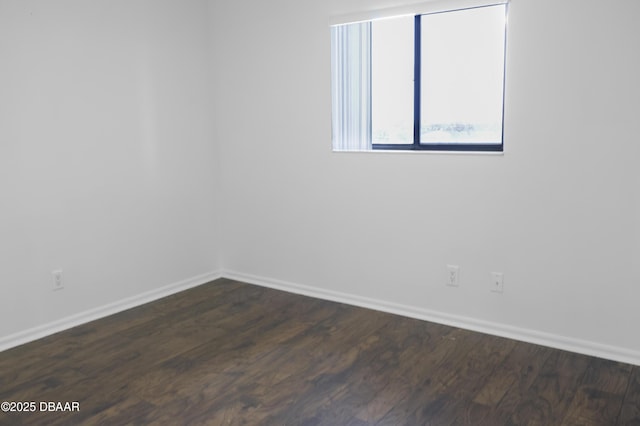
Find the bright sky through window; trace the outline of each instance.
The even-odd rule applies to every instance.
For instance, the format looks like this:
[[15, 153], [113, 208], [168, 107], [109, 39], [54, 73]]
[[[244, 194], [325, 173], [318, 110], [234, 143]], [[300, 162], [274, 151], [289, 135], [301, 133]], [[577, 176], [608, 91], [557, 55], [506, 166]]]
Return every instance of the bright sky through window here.
[[503, 151], [503, 115], [506, 27], [506, 3], [470, 8], [388, 18], [334, 26], [332, 30], [332, 75], [333, 137], [334, 149], [342, 150], [397, 149], [428, 150]]
[[421, 17], [421, 142], [480, 143], [500, 143], [502, 138], [502, 120], [505, 30], [505, 6], [493, 6], [458, 11], [425, 15]]
[[371, 57], [372, 65], [372, 88], [371, 92], [372, 126], [372, 143], [408, 144], [413, 142], [414, 70], [414, 16], [406, 16], [397, 18], [385, 19], [372, 22], [372, 53]]

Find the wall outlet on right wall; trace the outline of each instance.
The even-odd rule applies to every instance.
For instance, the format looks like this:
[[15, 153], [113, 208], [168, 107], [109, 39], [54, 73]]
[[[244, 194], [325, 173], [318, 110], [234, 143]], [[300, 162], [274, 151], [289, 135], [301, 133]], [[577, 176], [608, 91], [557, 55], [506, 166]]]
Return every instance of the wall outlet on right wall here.
[[57, 291], [57, 290], [61, 290], [64, 288], [63, 277], [63, 271], [61, 270], [55, 270], [51, 272], [53, 281], [52, 282], [53, 287], [52, 290]]
[[503, 293], [504, 287], [504, 274], [500, 272], [492, 272], [491, 275], [492, 280], [491, 283], [491, 292], [499, 293]]
[[460, 275], [460, 268], [458, 265], [454, 265], [448, 264], [446, 267], [446, 271], [447, 273], [445, 282], [447, 286], [455, 287], [459, 287]]

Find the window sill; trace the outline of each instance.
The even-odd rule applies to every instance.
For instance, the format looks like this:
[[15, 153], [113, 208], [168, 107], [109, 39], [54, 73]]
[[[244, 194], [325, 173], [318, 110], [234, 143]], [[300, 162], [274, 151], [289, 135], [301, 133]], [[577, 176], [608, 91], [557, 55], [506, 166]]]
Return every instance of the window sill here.
[[355, 154], [359, 153], [366, 154], [391, 154], [436, 155], [450, 155], [463, 156], [467, 155], [474, 156], [504, 156], [505, 151], [470, 151], [448, 150], [415, 150], [399, 149], [395, 150], [391, 149], [380, 149], [358, 150], [341, 150], [333, 149], [333, 153], [338, 153]]

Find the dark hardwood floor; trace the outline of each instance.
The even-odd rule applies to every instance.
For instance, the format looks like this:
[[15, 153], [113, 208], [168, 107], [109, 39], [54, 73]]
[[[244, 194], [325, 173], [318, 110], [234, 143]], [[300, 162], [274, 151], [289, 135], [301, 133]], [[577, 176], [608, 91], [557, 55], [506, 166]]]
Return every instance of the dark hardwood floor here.
[[[0, 425], [36, 424], [49, 425], [101, 424], [322, 425], [640, 425], [640, 369], [631, 365], [604, 360], [355, 307], [304, 297], [224, 279], [0, 353], [0, 401], [36, 402], [37, 412], [0, 413]], [[80, 402], [79, 412], [40, 412], [40, 402]]]

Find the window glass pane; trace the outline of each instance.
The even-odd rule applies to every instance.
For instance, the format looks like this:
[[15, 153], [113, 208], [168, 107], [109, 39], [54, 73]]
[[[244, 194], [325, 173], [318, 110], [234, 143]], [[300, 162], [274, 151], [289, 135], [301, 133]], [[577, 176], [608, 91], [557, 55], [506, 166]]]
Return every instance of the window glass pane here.
[[372, 128], [372, 142], [383, 144], [413, 144], [413, 74], [414, 52], [414, 16], [407, 16], [395, 18], [372, 21], [372, 42], [371, 46], [372, 74], [371, 104]]
[[505, 29], [505, 5], [494, 6], [425, 15], [421, 17], [421, 80], [420, 143], [502, 143], [503, 92]]

